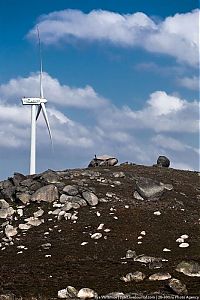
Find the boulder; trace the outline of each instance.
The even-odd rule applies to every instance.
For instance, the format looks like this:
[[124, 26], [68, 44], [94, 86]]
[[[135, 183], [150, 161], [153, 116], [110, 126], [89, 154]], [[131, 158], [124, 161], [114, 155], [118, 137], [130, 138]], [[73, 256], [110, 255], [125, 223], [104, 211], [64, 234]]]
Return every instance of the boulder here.
[[68, 185], [63, 188], [63, 192], [71, 196], [76, 196], [78, 193], [79, 192], [76, 186]]
[[98, 198], [94, 193], [87, 191], [86, 191], [82, 192], [83, 199], [84, 198], [87, 202], [88, 204], [92, 206], [96, 206], [98, 203]]
[[169, 287], [178, 295], [187, 295], [188, 293], [185, 283], [184, 285], [180, 280], [173, 278], [171, 279], [170, 279], [169, 283]]
[[141, 196], [146, 199], [156, 199], [160, 197], [163, 193], [165, 189], [165, 187], [163, 184], [156, 181], [152, 179], [148, 178], [140, 177], [136, 182], [136, 188], [138, 192], [140, 195]]
[[92, 167], [107, 166], [113, 166], [117, 164], [118, 163], [118, 159], [114, 157], [108, 155], [98, 156], [95, 155], [95, 158], [91, 160], [88, 166], [88, 167]]
[[183, 261], [177, 265], [176, 270], [177, 271], [182, 273], [188, 276], [193, 277], [200, 277], [200, 264], [196, 263], [198, 262], [192, 261]]
[[170, 160], [165, 156], [159, 156], [157, 160], [157, 165], [161, 167], [169, 167], [170, 165]]
[[40, 201], [50, 202], [50, 203], [55, 201], [59, 198], [58, 191], [57, 187], [51, 184], [49, 185], [45, 185], [47, 186], [42, 187], [35, 192], [31, 197], [31, 201], [42, 202]]

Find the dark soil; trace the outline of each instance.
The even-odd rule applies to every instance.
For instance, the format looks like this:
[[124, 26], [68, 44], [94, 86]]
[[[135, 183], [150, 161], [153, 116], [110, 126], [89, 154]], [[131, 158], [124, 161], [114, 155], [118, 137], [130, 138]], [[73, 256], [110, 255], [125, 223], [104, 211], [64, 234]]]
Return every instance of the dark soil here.
[[[123, 183], [113, 187], [109, 184], [101, 183], [87, 176], [79, 175], [80, 170], [73, 170], [78, 173], [74, 180], [85, 180], [89, 187], [93, 187], [97, 196], [105, 198], [107, 192], [115, 193], [118, 198], [105, 203], [101, 201], [96, 208], [88, 206], [79, 209], [77, 223], [63, 219], [59, 221], [50, 215], [53, 221], [48, 221], [46, 216], [45, 224], [29, 229], [25, 235], [20, 232], [15, 240], [14, 245], [7, 247], [5, 251], [0, 251], [0, 293], [8, 291], [24, 299], [34, 296], [41, 299], [56, 299], [58, 290], [63, 289], [70, 285], [78, 289], [85, 287], [93, 288], [100, 296], [115, 291], [127, 293], [132, 292], [141, 292], [147, 295], [156, 292], [161, 294], [169, 292], [166, 281], [149, 281], [147, 276], [159, 272], [169, 272], [173, 277], [181, 280], [187, 287], [189, 295], [200, 295], [200, 277], [190, 277], [175, 271], [177, 264], [184, 260], [193, 260], [200, 263], [200, 199], [196, 196], [200, 194], [199, 177], [197, 172], [183, 171], [165, 168], [149, 167], [133, 165], [106, 168], [91, 169], [101, 173], [101, 177]], [[158, 200], [152, 201], [141, 201], [134, 199], [133, 194], [137, 177], [145, 177], [155, 179], [164, 183], [172, 184], [174, 188], [172, 191], [165, 191], [164, 195]], [[150, 269], [148, 265], [128, 259], [123, 259], [129, 249], [136, 251], [137, 255], [142, 254], [168, 259], [161, 269]], [[120, 277], [134, 271], [143, 271], [147, 277], [141, 282], [126, 283], [120, 280]], [[189, 237], [186, 241], [191, 245], [187, 248], [180, 248], [175, 239], [186, 233]], [[40, 205], [31, 204], [29, 209], [35, 212], [38, 206], [45, 210], [45, 215], [48, 216], [48, 210], [52, 209], [52, 205], [44, 204]], [[98, 240], [91, 239], [90, 233], [101, 232], [104, 236]], [[113, 178], [113, 172], [123, 171], [127, 175], [123, 178]], [[28, 249], [21, 254], [17, 254], [17, 245], [25, 245]], [[141, 231], [145, 231], [146, 235], [142, 238], [142, 244], [138, 244], [138, 237]], [[51, 243], [52, 247], [47, 251], [40, 246], [45, 243]], [[100, 223], [105, 224], [102, 230], [96, 231]], [[154, 211], [161, 211], [161, 216], [153, 215]], [[172, 252], [163, 252], [163, 248], [168, 248]], [[89, 242], [84, 246], [80, 246], [83, 241]], [[71, 178], [64, 183], [73, 183]], [[104, 232], [105, 228], [110, 228], [110, 232]], [[97, 210], [101, 215], [97, 216]], [[47, 254], [52, 256], [45, 258]], [[43, 234], [48, 231], [48, 235]]]

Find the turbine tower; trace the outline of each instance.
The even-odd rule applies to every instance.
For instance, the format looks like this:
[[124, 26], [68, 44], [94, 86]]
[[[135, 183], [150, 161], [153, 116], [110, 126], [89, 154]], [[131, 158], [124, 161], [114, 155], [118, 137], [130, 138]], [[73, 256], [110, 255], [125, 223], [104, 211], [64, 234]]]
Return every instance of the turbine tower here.
[[[27, 97], [22, 98], [22, 104], [25, 105], [30, 105], [31, 107], [31, 137], [30, 158], [30, 175], [35, 174], [36, 172], [36, 122], [39, 116], [41, 111], [42, 111], [44, 118], [44, 119], [46, 123], [52, 145], [52, 136], [50, 126], [47, 115], [45, 104], [47, 101], [44, 97], [42, 81], [43, 79], [43, 68], [42, 63], [41, 46], [39, 28], [37, 27], [38, 40], [39, 44], [40, 65], [40, 97], [35, 97], [25, 98]], [[37, 116], [36, 113], [36, 107], [37, 109]]]

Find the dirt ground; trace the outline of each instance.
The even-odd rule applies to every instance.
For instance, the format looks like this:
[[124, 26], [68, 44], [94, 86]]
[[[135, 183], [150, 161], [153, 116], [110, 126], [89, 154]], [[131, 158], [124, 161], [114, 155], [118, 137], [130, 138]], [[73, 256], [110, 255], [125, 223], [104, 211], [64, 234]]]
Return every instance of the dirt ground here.
[[[39, 206], [45, 210], [46, 218], [45, 222], [41, 225], [28, 230], [26, 234], [20, 233], [12, 246], [7, 247], [5, 251], [0, 251], [0, 292], [11, 292], [17, 296], [26, 299], [32, 296], [42, 299], [57, 298], [58, 290], [65, 289], [69, 284], [77, 289], [88, 287], [95, 290], [100, 296], [112, 292], [121, 292], [126, 293], [131, 292], [149, 294], [154, 292], [163, 293], [170, 292], [166, 281], [148, 281], [148, 276], [158, 272], [169, 272], [173, 277], [181, 280], [187, 287], [189, 295], [200, 295], [200, 278], [187, 276], [175, 270], [177, 264], [184, 260], [193, 260], [200, 263], [200, 200], [196, 195], [200, 195], [199, 177], [197, 172], [183, 171], [165, 168], [126, 165], [107, 168], [95, 168], [95, 172], [100, 172], [100, 177], [120, 181], [120, 185], [105, 184], [83, 175], [77, 175], [74, 179], [78, 181], [83, 180], [90, 187], [95, 188], [95, 194], [100, 198], [105, 198], [107, 192], [116, 194], [107, 202], [100, 202], [95, 208], [90, 206], [83, 207], [78, 210], [78, 218], [76, 223], [70, 220], [58, 220], [48, 215], [48, 211], [53, 209], [50, 204], [43, 204]], [[135, 190], [135, 180], [139, 177], [145, 177], [155, 179], [164, 183], [171, 184], [175, 188], [171, 191], [166, 191], [160, 200], [151, 201], [134, 199], [133, 194]], [[148, 264], [136, 262], [132, 259], [124, 259], [128, 249], [136, 251], [137, 255], [143, 254], [167, 259], [161, 269], [150, 269]], [[122, 276], [134, 271], [142, 271], [147, 277], [143, 281], [126, 283], [119, 279]], [[186, 233], [190, 237], [186, 240], [190, 246], [186, 248], [180, 248], [175, 239]], [[91, 233], [100, 232], [104, 235], [98, 240], [91, 239]], [[124, 172], [125, 178], [113, 178], [113, 172], [120, 172]], [[18, 245], [23, 245], [29, 249], [19, 254]], [[50, 249], [46, 250], [40, 246], [45, 243], [52, 243]], [[141, 231], [145, 231], [146, 235], [141, 239], [142, 243], [138, 244]], [[29, 208], [35, 210], [39, 205], [32, 203]], [[102, 230], [96, 230], [101, 223], [105, 225]], [[154, 215], [154, 211], [160, 211], [162, 215]], [[163, 252], [163, 248], [169, 248], [170, 252]], [[75, 183], [69, 179], [66, 184]], [[82, 247], [81, 242], [89, 242]], [[111, 229], [106, 233], [104, 229]]]

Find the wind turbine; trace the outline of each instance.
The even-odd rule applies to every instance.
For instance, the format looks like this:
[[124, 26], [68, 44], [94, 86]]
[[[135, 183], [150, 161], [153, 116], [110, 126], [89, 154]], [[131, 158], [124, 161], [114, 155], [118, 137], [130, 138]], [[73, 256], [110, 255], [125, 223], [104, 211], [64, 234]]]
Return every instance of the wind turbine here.
[[[40, 67], [40, 97], [35, 97], [25, 98], [27, 97], [22, 98], [22, 104], [25, 105], [31, 105], [31, 134], [30, 165], [30, 175], [35, 174], [36, 172], [36, 122], [39, 116], [41, 111], [42, 111], [44, 118], [44, 119], [46, 123], [52, 145], [52, 136], [50, 126], [47, 115], [45, 104], [47, 101], [44, 97], [43, 87], [42, 83], [43, 75], [43, 67], [42, 63], [41, 46], [39, 29], [37, 26], [37, 31], [39, 46]], [[36, 107], [37, 109], [37, 115], [36, 112]]]

